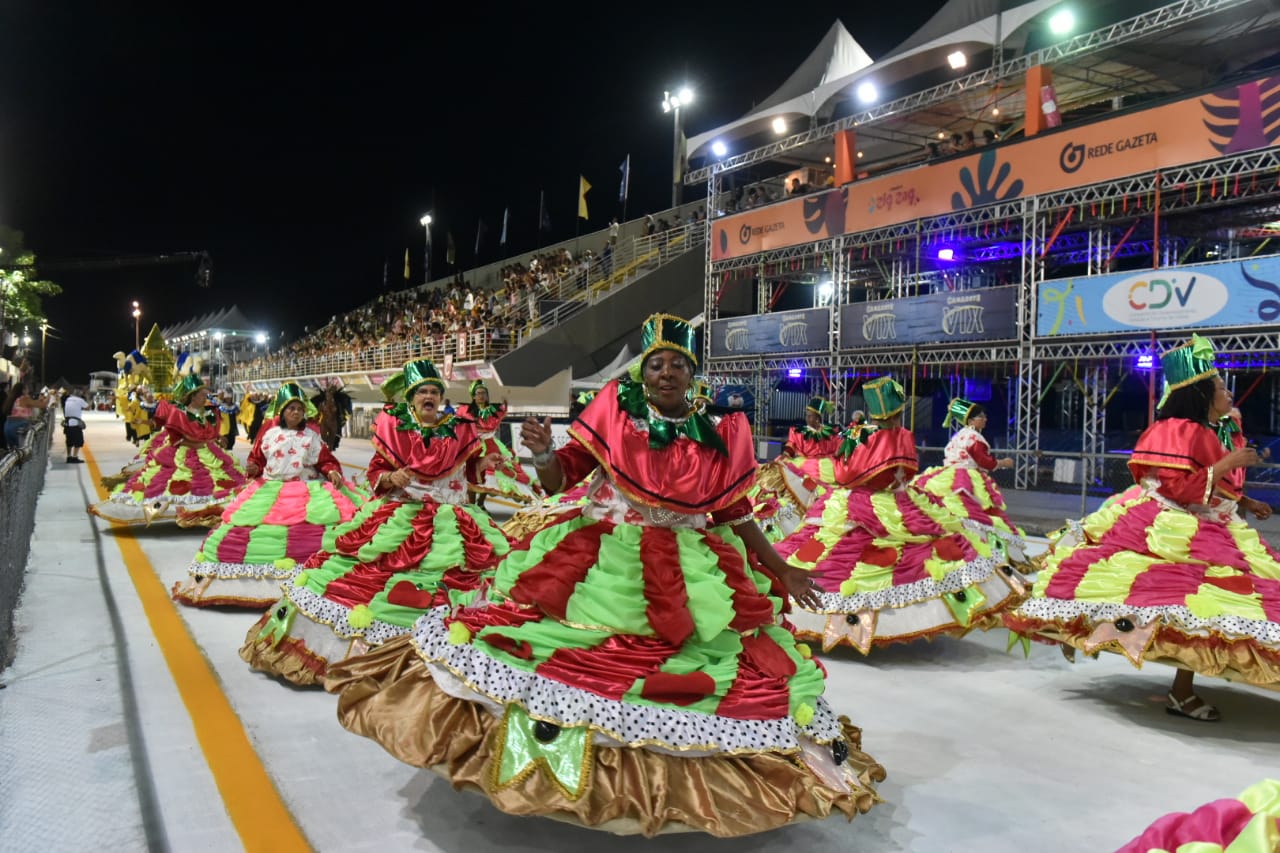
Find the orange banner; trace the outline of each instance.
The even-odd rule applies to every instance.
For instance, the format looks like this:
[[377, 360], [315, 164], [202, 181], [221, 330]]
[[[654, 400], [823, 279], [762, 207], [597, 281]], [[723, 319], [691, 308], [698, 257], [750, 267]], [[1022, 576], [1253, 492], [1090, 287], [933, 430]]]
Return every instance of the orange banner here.
[[1102, 182], [1280, 144], [1280, 126], [1269, 126], [1263, 115], [1263, 103], [1280, 95], [1280, 77], [1272, 77], [1075, 128], [1069, 125], [1024, 141], [853, 183], [844, 187], [721, 218], [714, 222], [712, 261], [719, 261], [963, 210]]

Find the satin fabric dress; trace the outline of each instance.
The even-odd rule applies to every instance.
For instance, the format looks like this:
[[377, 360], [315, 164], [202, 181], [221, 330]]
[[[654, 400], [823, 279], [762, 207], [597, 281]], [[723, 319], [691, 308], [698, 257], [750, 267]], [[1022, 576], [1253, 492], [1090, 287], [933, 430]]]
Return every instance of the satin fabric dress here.
[[316, 424], [305, 422], [299, 429], [290, 429], [270, 418], [259, 432], [247, 460], [262, 473], [246, 485], [224, 509], [220, 526], [210, 532], [189, 567], [189, 580], [175, 584], [171, 595], [182, 603], [199, 606], [228, 606], [264, 609], [280, 598], [282, 582], [290, 578], [294, 568], [320, 550], [325, 528], [351, 520], [366, 497], [353, 484], [333, 485], [327, 478], [332, 471], [341, 474], [341, 465], [325, 443]]
[[540, 485], [533, 482], [513, 451], [498, 439], [498, 431], [507, 414], [507, 406], [503, 404], [480, 407], [473, 402], [464, 407], [464, 415], [475, 422], [478, 435], [482, 444], [481, 459], [497, 453], [499, 459], [497, 467], [486, 471], [481, 475], [477, 472], [476, 482], [471, 487], [473, 492], [484, 495], [496, 495], [521, 504], [532, 504], [544, 498]]
[[1211, 488], [1212, 468], [1244, 440], [1239, 434], [1223, 440], [1212, 426], [1172, 417], [1157, 421], [1141, 435], [1128, 462], [1135, 484], [1080, 521], [1071, 523], [1042, 564], [1031, 597], [1006, 619], [1012, 629], [1092, 653], [1103, 649], [1123, 653], [1136, 666], [1153, 659], [1198, 672], [1280, 690], [1280, 554], [1240, 517], [1237, 507], [1244, 488], [1245, 469], [1236, 469]]
[[[363, 505], [352, 520], [326, 529], [321, 550], [295, 569], [280, 598], [248, 633], [239, 654], [251, 667], [301, 685], [318, 683], [328, 665], [407, 632], [426, 609], [448, 603], [454, 595], [478, 589], [510, 547], [509, 540], [482, 509], [468, 503], [467, 482], [482, 448], [472, 421], [448, 415], [434, 426], [421, 426], [404, 403], [388, 406], [375, 422], [373, 438], [375, 453], [367, 472], [375, 497]], [[388, 487], [383, 476], [407, 466], [415, 477], [405, 488]]]
[[946, 508], [941, 499], [908, 485], [918, 466], [913, 436], [907, 429], [866, 427], [853, 434], [852, 450], [836, 460], [836, 489], [814, 502], [802, 527], [775, 547], [791, 565], [810, 571], [821, 591], [822, 606], [815, 611], [796, 606], [791, 618], [802, 638], [821, 641], [824, 650], [846, 644], [866, 653], [875, 645], [946, 634], [959, 637], [975, 627], [988, 628], [999, 624], [998, 614], [1022, 599], [1027, 590], [989, 533]]
[[1190, 812], [1171, 813], [1155, 821], [1142, 833], [1117, 850], [1116, 853], [1274, 853], [1280, 849], [1280, 780], [1266, 779], [1251, 786], [1234, 798], [1224, 798], [1207, 803]]
[[195, 413], [164, 399], [157, 406], [155, 418], [159, 430], [148, 444], [143, 464], [112, 492], [109, 498], [89, 507], [91, 513], [114, 523], [133, 524], [189, 518], [198, 525], [206, 518], [217, 519], [227, 501], [247, 481], [238, 462], [217, 444], [221, 414], [214, 408]]
[[506, 813], [549, 816], [617, 833], [700, 831], [722, 836], [746, 834], [839, 810], [851, 818], [875, 802], [872, 784], [884, 771], [860, 750], [860, 732], [830, 710], [823, 699], [824, 672], [779, 621], [785, 599], [739, 538], [734, 525], [752, 518], [747, 495], [756, 467], [749, 427], [741, 413], [715, 419], [699, 414], [677, 425], [650, 418], [640, 385], [610, 383], [569, 430], [574, 441], [555, 453], [567, 482], [578, 482], [595, 471], [586, 505], [561, 514], [521, 540], [499, 566], [487, 595], [470, 607], [434, 609], [420, 619], [411, 634], [330, 669], [325, 687], [339, 694], [339, 722], [352, 731], [373, 738], [399, 759], [448, 776], [454, 787], [479, 791]]
[[796, 530], [815, 499], [828, 492], [835, 486], [835, 456], [842, 440], [840, 433], [829, 425], [814, 431], [807, 426], [791, 428], [782, 455], [761, 465], [756, 486], [749, 495], [759, 523], [768, 540], [775, 544]]
[[1005, 548], [1012, 563], [1018, 567], [1029, 568], [1024, 533], [1009, 515], [1002, 493], [991, 473], [997, 469], [997, 460], [991, 455], [989, 443], [979, 430], [966, 426], [956, 432], [945, 447], [943, 464], [929, 468], [917, 475], [912, 484], [940, 498], [953, 513], [990, 529]]

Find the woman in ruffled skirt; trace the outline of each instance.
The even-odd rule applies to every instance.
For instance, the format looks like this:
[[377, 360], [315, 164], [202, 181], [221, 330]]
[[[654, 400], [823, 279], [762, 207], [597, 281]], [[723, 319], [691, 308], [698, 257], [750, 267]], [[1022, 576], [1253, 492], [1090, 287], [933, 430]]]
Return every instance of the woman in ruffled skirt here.
[[435, 608], [419, 620], [412, 633], [330, 669], [325, 687], [340, 694], [339, 719], [346, 728], [377, 740], [398, 759], [444, 774], [455, 787], [480, 792], [506, 813], [551, 817], [617, 833], [705, 832], [721, 836], [741, 835], [839, 812], [851, 818], [877, 801], [872, 785], [884, 772], [860, 747], [860, 732], [823, 702], [824, 671], [779, 623], [788, 591], [802, 601], [813, 594], [805, 577], [782, 563], [754, 523], [746, 496], [757, 469], [748, 424], [740, 413], [714, 418], [689, 401], [694, 330], [680, 319], [658, 314], [644, 324], [643, 383], [626, 379], [607, 385], [573, 426], [567, 447], [551, 451], [549, 423], [527, 420], [521, 430], [543, 485], [553, 492], [597, 470], [586, 505], [527, 535], [502, 562], [486, 595], [472, 606]]
[[442, 412], [444, 383], [430, 360], [411, 361], [382, 387], [388, 399], [403, 393], [405, 402], [389, 403], [375, 422], [372, 438], [375, 452], [367, 473], [375, 495], [350, 521], [326, 529], [321, 550], [296, 569], [282, 596], [248, 633], [240, 655], [252, 667], [300, 685], [316, 684], [330, 664], [407, 632], [423, 611], [475, 591], [509, 549], [509, 540], [482, 509], [467, 503], [469, 477], [473, 477], [482, 446], [472, 421]]
[[901, 386], [888, 376], [863, 384], [870, 425], [849, 430], [836, 459], [837, 488], [810, 507], [803, 526], [776, 546], [791, 565], [807, 570], [821, 591], [816, 607], [800, 603], [790, 617], [801, 638], [820, 641], [824, 651], [843, 644], [867, 653], [876, 645], [945, 635], [960, 636], [976, 627], [984, 629], [1000, 625], [999, 615], [1024, 597], [1027, 589], [993, 536], [948, 510], [941, 499], [908, 485], [918, 466], [913, 435], [899, 423], [906, 402]]
[[280, 598], [282, 582], [290, 578], [295, 567], [321, 549], [325, 528], [351, 520], [366, 497], [343, 479], [341, 465], [324, 442], [315, 420], [316, 408], [295, 382], [280, 387], [249, 455], [245, 474], [254, 478], [223, 511], [222, 524], [209, 533], [189, 568], [189, 580], [175, 584], [172, 597], [183, 603], [198, 606], [228, 606], [264, 609]]

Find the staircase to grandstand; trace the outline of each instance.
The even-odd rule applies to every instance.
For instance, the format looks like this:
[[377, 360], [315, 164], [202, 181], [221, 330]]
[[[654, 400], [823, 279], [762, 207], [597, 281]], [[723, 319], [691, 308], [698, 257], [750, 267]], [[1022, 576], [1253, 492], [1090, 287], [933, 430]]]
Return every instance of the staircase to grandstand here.
[[[637, 342], [642, 318], [658, 310], [692, 318], [702, 311], [706, 229], [705, 217], [690, 222], [689, 212], [706, 208], [703, 202], [664, 212], [681, 224], [646, 235], [646, 218], [625, 223], [608, 254], [585, 251], [553, 275], [542, 274], [536, 288], [513, 294], [507, 291], [501, 272], [517, 262], [529, 269], [540, 260], [609, 241], [605, 230], [464, 273], [461, 277], [486, 298], [490, 290], [503, 308], [502, 324], [371, 345], [345, 346], [317, 352], [295, 347], [233, 367], [230, 379], [239, 384], [395, 370], [411, 359], [429, 358], [436, 362], [491, 364], [504, 387], [534, 387], [570, 366], [575, 376], [591, 375], [611, 362], [625, 345]], [[434, 281], [418, 289], [450, 288], [452, 279]]]

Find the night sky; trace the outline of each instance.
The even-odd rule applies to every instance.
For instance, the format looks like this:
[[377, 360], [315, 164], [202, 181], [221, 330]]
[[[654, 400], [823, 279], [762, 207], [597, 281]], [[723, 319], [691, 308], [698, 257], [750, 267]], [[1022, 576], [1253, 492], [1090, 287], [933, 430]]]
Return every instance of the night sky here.
[[508, 254], [536, 249], [539, 190], [545, 190], [554, 241], [574, 237], [579, 173], [591, 181], [589, 233], [621, 213], [617, 198], [620, 162], [631, 153], [629, 219], [669, 206], [672, 121], [659, 107], [663, 91], [688, 81], [698, 94], [684, 121], [689, 137], [738, 117], [779, 87], [839, 18], [874, 59], [898, 45], [943, 4], [910, 0], [862, 27], [850, 3], [615, 5], [571, 15], [528, 4], [505, 12], [487, 3], [450, 6], [447, 20], [440, 4], [352, 4], [330, 12], [289, 14], [271, 4], [109, 3], [18, 0], [0, 7], [0, 223], [24, 232], [27, 246], [46, 262], [208, 251], [213, 261], [212, 288], [195, 287], [195, 263], [50, 272], [65, 292], [44, 305], [60, 339], [48, 341], [46, 375], [85, 382], [89, 370], [114, 369], [111, 353], [133, 347], [132, 299], [143, 303], [143, 332], [236, 304], [262, 330], [289, 340], [382, 291], [401, 288], [405, 249], [410, 249], [413, 283], [421, 282], [424, 211], [435, 213], [433, 278], [443, 273], [445, 234], [452, 230], [460, 267], [472, 267], [478, 219], [487, 226], [480, 262], [497, 261], [503, 209], [510, 207]]

